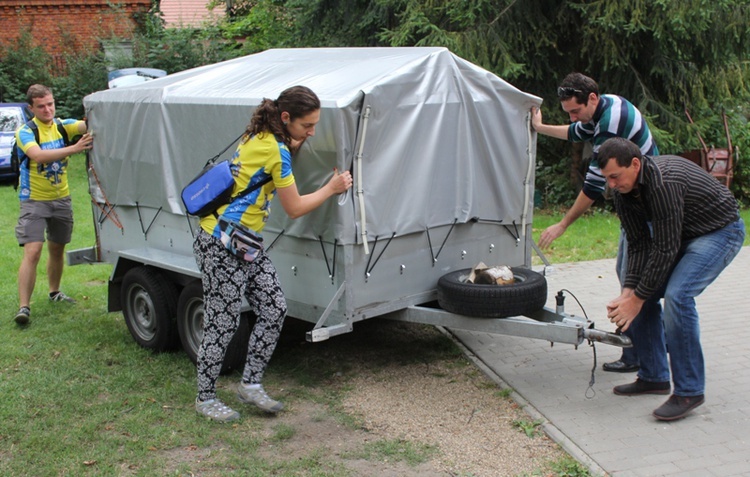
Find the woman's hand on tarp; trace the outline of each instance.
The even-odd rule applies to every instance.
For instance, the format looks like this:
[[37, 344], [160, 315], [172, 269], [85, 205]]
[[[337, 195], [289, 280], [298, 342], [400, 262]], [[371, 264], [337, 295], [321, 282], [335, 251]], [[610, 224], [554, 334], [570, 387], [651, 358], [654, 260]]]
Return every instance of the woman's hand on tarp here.
[[333, 190], [335, 194], [340, 194], [344, 192], [350, 188], [353, 184], [353, 180], [350, 172], [346, 171], [339, 173], [337, 168], [334, 168], [334, 173], [331, 179], [329, 180], [328, 185]]

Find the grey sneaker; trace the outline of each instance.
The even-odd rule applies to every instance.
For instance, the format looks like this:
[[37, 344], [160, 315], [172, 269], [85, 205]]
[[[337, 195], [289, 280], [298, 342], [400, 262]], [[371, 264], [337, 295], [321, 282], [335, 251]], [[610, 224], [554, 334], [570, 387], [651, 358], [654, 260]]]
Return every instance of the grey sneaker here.
[[242, 402], [252, 404], [265, 411], [271, 413], [275, 413], [281, 411], [284, 407], [282, 403], [272, 399], [269, 397], [261, 385], [246, 385], [240, 381], [238, 388], [238, 399]]
[[227, 406], [217, 398], [205, 401], [196, 400], [195, 406], [198, 413], [218, 422], [228, 422], [236, 420], [240, 418], [240, 414]]
[[22, 306], [19, 310], [15, 316], [15, 322], [19, 325], [27, 325], [30, 320], [30, 308], [26, 306]]
[[77, 303], [77, 301], [71, 297], [67, 296], [67, 295], [60, 291], [58, 291], [51, 294], [50, 295], [49, 299], [53, 302], [58, 302]]

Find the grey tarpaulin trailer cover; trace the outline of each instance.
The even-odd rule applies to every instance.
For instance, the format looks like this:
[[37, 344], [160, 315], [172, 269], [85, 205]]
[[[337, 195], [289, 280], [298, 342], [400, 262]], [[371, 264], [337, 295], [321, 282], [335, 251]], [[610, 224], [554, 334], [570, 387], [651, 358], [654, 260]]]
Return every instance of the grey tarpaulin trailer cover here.
[[205, 162], [240, 134], [262, 98], [276, 98], [283, 89], [295, 85], [307, 85], [321, 98], [322, 108], [316, 135], [308, 140], [294, 159], [294, 171], [301, 194], [311, 192], [326, 182], [334, 168], [352, 171], [354, 188], [304, 217], [290, 221], [282, 210], [274, 210], [263, 234], [285, 291], [291, 316], [314, 323], [313, 341], [351, 330], [354, 322], [410, 309], [435, 300], [437, 280], [447, 273], [481, 263], [530, 267], [536, 137], [530, 127], [529, 109], [542, 103], [538, 97], [522, 92], [493, 74], [441, 48], [322, 48], [318, 49], [276, 49], [155, 79], [141, 84], [93, 93], [83, 100], [90, 127], [96, 143], [89, 156], [89, 174], [97, 234], [97, 247], [70, 253], [71, 262], [98, 260], [115, 264], [109, 287], [109, 309], [137, 315], [130, 330], [143, 345], [170, 325], [153, 322], [152, 309], [200, 325], [201, 312], [196, 312], [201, 290], [191, 248], [198, 221], [185, 215], [180, 196], [181, 188], [200, 171]]

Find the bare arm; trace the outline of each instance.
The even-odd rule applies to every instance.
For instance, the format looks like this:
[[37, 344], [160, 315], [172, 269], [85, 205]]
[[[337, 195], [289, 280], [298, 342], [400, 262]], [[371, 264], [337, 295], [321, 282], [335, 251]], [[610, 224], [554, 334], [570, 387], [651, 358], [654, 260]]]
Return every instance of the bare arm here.
[[542, 114], [540, 109], [532, 106], [532, 125], [535, 131], [541, 134], [564, 140], [568, 140], [568, 132], [569, 126], [565, 125], [547, 125], [542, 123]]
[[[93, 138], [90, 134], [84, 134], [77, 143], [69, 146], [57, 149], [43, 149], [37, 145], [30, 147], [26, 154], [30, 159], [37, 163], [48, 163], [62, 159], [73, 154], [79, 153], [92, 148]], [[85, 132], [86, 128], [85, 123], [81, 122], [82, 127], [79, 126], [79, 132]]]
[[565, 215], [561, 221], [547, 228], [542, 234], [539, 241], [540, 247], [544, 248], [548, 247], [551, 243], [565, 232], [567, 228], [581, 216], [593, 205], [594, 201], [587, 196], [582, 192], [580, 192], [575, 202]]
[[327, 184], [316, 191], [309, 194], [300, 195], [297, 188], [296, 183], [284, 188], [277, 189], [277, 194], [281, 204], [287, 214], [290, 218], [295, 219], [308, 213], [320, 206], [326, 200], [330, 197], [341, 193], [350, 188], [352, 184], [352, 178], [349, 170], [341, 173], [334, 169], [334, 174]]

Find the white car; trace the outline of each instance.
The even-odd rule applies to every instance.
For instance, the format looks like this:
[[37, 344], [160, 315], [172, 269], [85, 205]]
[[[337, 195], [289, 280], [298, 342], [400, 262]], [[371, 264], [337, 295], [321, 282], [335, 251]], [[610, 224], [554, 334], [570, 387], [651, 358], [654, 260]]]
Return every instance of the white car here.
[[149, 80], [166, 76], [166, 71], [152, 68], [126, 68], [112, 71], [108, 75], [108, 87], [109, 89], [139, 84]]

